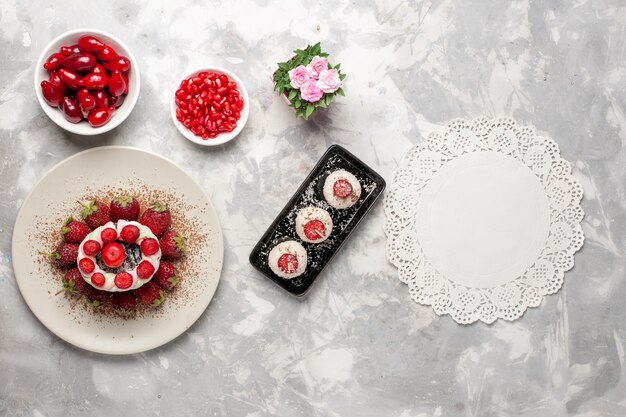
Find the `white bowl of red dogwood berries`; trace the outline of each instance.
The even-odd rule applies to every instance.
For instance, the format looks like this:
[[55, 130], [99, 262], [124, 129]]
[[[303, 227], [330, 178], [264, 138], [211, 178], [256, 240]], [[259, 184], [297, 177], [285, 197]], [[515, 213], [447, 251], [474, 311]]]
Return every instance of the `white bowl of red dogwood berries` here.
[[107, 132], [121, 124], [131, 113], [137, 101], [140, 88], [140, 75], [136, 60], [128, 47], [112, 34], [92, 29], [77, 29], [62, 34], [49, 43], [41, 54], [36, 66], [34, 78], [36, 95], [43, 110], [54, 123], [66, 130], [81, 135], [94, 135]]
[[81, 202], [82, 208], [81, 219], [69, 217], [60, 228], [62, 237], [53, 253], [44, 253], [63, 275], [62, 284], [66, 295], [83, 298], [97, 310], [104, 312], [113, 311], [124, 316], [134, 315], [138, 311], [160, 306], [164, 302], [167, 292], [173, 289], [179, 281], [178, 262], [185, 254], [185, 238], [173, 228], [171, 212], [167, 205], [156, 201], [143, 207], [138, 199], [128, 195], [119, 195], [107, 202], [104, 198]]

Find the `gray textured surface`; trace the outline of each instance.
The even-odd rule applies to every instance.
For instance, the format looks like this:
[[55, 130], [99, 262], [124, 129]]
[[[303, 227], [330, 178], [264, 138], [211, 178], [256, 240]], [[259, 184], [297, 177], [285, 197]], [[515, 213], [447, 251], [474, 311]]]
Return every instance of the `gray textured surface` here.
[[[626, 6], [623, 1], [555, 1], [469, 2], [455, 0], [415, 3], [382, 0], [365, 2], [235, 1], [162, 1], [143, 6], [137, 1], [109, 1], [97, 7], [78, 2], [0, 1], [0, 416], [81, 416], [140, 415], [317, 416], [600, 416], [626, 415], [625, 326], [626, 175], [625, 50]], [[386, 262], [382, 207], [378, 205], [303, 301], [293, 299], [254, 272], [247, 262], [249, 250], [327, 146], [336, 142], [349, 148], [389, 179], [403, 153], [435, 128], [453, 117], [510, 115], [557, 140], [585, 189], [585, 243], [561, 291], [516, 322], [463, 327], [410, 301], [407, 288], [396, 279], [394, 268]], [[11, 231], [20, 204], [39, 178], [55, 164], [82, 149], [107, 144], [132, 145], [164, 154], [189, 170], [209, 192], [225, 229], [225, 267], [215, 299], [196, 325], [177, 340], [155, 351], [124, 357], [108, 357], [81, 351], [55, 338], [31, 314], [18, 292], [11, 267]], [[45, 43], [62, 31], [82, 26], [111, 31], [130, 44], [140, 63], [144, 83], [137, 107], [125, 124], [101, 138], [81, 138], [64, 133], [46, 118], [35, 99], [32, 82], [33, 65]], [[235, 71], [246, 82], [251, 98], [251, 115], [244, 133], [232, 144], [216, 150], [201, 149], [182, 139], [169, 120], [168, 105], [175, 78], [186, 71], [207, 64], [223, 65]], [[346, 97], [308, 124], [295, 120], [267, 81], [273, 64], [289, 55], [289, 50], [319, 39], [347, 73]]]

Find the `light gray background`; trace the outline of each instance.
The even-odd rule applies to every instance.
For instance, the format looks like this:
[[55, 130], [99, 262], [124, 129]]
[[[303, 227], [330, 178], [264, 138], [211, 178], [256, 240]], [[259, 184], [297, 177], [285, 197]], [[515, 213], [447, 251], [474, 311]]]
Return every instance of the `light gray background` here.
[[[299, 1], [151, 1], [65, 2], [0, 0], [0, 416], [83, 416], [141, 415], [290, 416], [607, 416], [626, 415], [625, 328], [626, 171], [625, 52], [626, 2], [619, 0], [479, 2], [452, 0], [419, 3], [390, 0], [317, 2]], [[253, 270], [246, 260], [251, 248], [325, 149], [334, 142], [346, 146], [389, 179], [405, 151], [453, 117], [509, 115], [556, 139], [585, 189], [585, 244], [561, 291], [515, 322], [464, 327], [413, 302], [385, 257], [382, 205], [378, 205], [302, 301], [292, 298]], [[123, 357], [107, 357], [78, 350], [53, 336], [31, 314], [17, 290], [11, 264], [11, 234], [16, 214], [25, 196], [51, 166], [83, 149], [109, 144], [132, 145], [165, 155], [188, 170], [207, 189], [219, 213], [225, 236], [225, 267], [215, 299], [194, 327], [170, 344], [150, 352]], [[64, 133], [43, 114], [33, 91], [33, 65], [46, 43], [62, 32], [82, 26], [112, 31], [131, 46], [141, 66], [142, 90], [135, 110], [123, 125], [100, 138], [83, 138]], [[218, 149], [203, 149], [183, 140], [170, 121], [168, 105], [177, 78], [188, 70], [211, 64], [225, 66], [238, 74], [249, 88], [251, 112], [248, 125], [236, 141]], [[308, 124], [297, 120], [273, 92], [269, 77], [275, 63], [288, 57], [293, 49], [318, 40], [346, 70], [346, 95]]]

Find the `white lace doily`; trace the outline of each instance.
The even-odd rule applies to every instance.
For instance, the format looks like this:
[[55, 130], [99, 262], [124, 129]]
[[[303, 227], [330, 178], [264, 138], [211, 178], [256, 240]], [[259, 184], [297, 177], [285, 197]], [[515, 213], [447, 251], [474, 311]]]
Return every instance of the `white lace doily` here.
[[584, 237], [580, 223], [584, 215], [581, 205], [582, 188], [572, 175], [570, 164], [561, 158], [558, 146], [552, 139], [536, 135], [533, 128], [518, 125], [514, 120], [504, 118], [491, 120], [479, 118], [474, 120], [453, 120], [441, 131], [430, 134], [427, 140], [412, 148], [403, 158], [384, 201], [388, 258], [398, 269], [400, 280], [408, 285], [411, 298], [420, 304], [431, 305], [438, 315], [450, 314], [456, 322], [467, 324], [480, 320], [489, 324], [500, 318], [515, 321], [529, 308], [539, 306], [544, 295], [556, 293], [562, 285], [564, 273], [573, 267], [575, 252], [583, 245]]

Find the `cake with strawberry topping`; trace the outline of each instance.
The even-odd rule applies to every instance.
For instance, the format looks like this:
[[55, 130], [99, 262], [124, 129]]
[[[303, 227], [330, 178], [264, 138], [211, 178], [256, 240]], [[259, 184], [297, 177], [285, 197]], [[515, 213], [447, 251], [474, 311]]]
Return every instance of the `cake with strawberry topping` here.
[[135, 290], [150, 280], [160, 266], [161, 250], [157, 237], [147, 226], [135, 221], [118, 220], [117, 224], [111, 221], [95, 229], [84, 238], [79, 247], [77, 262], [79, 271], [86, 282], [100, 290], [111, 292]]
[[326, 240], [331, 234], [333, 226], [333, 222], [329, 213], [325, 210], [317, 207], [310, 206], [304, 208], [299, 211], [295, 219], [296, 233], [303, 241], [310, 243], [320, 243]]
[[268, 263], [272, 271], [278, 276], [285, 279], [292, 279], [301, 275], [305, 272], [307, 264], [307, 253], [304, 247], [299, 242], [293, 241], [285, 241], [278, 244], [272, 248], [268, 255]]
[[61, 226], [62, 240], [51, 253], [40, 252], [49, 258], [60, 274], [63, 288], [59, 292], [68, 296], [84, 298], [93, 308], [106, 314], [112, 311], [126, 318], [132, 317], [146, 308], [156, 308], [164, 302], [167, 293], [172, 291], [181, 280], [179, 261], [184, 261], [186, 250], [186, 238], [173, 228], [172, 214], [167, 204], [155, 202], [145, 206], [135, 196], [119, 195], [110, 200], [97, 198], [81, 201], [83, 222], [70, 217]]
[[323, 187], [323, 196], [330, 206], [337, 209], [346, 209], [353, 206], [360, 198], [362, 189], [359, 181], [353, 174], [345, 170], [341, 169], [329, 174], [325, 180]]

